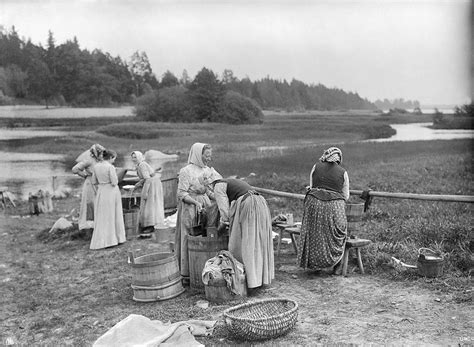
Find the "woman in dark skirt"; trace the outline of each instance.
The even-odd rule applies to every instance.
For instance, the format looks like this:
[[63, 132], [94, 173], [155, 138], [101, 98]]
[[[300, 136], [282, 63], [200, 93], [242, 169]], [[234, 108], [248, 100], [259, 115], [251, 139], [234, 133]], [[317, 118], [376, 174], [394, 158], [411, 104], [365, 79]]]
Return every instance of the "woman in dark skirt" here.
[[349, 179], [346, 170], [340, 165], [342, 161], [342, 151], [336, 147], [331, 147], [324, 152], [318, 163], [313, 166], [310, 176], [310, 185], [304, 203], [304, 209], [298, 253], [298, 263], [301, 268], [318, 270], [325, 269], [334, 269], [342, 259], [345, 247], [347, 231], [347, 222], [345, 212], [345, 202], [349, 197]]

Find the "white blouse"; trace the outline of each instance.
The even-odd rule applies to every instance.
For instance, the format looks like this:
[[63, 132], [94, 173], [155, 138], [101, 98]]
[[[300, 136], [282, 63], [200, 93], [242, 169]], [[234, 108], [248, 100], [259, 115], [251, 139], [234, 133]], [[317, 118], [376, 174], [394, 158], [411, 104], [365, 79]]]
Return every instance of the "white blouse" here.
[[220, 223], [229, 222], [229, 213], [230, 205], [228, 197], [226, 192], [227, 190], [227, 183], [225, 182], [219, 182], [215, 184], [214, 189], [214, 194], [215, 198], [220, 214]]

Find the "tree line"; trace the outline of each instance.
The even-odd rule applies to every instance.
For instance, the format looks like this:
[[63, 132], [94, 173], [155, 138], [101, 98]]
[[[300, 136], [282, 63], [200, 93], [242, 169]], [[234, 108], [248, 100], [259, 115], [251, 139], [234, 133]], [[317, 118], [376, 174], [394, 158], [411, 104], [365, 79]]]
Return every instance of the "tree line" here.
[[401, 109], [413, 109], [420, 108], [420, 104], [416, 99], [415, 101], [409, 100], [405, 100], [402, 98], [395, 99], [391, 100], [386, 99], [382, 100], [384, 101], [377, 99], [374, 103], [377, 107], [378, 108], [382, 110], [386, 110], [394, 108]]
[[145, 52], [135, 52], [128, 61], [97, 49], [91, 50], [81, 49], [76, 37], [61, 44], [56, 43], [52, 32], [48, 33], [46, 46], [32, 44], [31, 40], [21, 39], [13, 26], [10, 30], [0, 29], [0, 104], [14, 103], [20, 99], [47, 105], [92, 106], [105, 106], [127, 104], [135, 104], [137, 116], [150, 120], [183, 121], [222, 121], [234, 123], [262, 121], [261, 109], [274, 109], [292, 111], [352, 109], [377, 109], [377, 105], [353, 92], [349, 92], [336, 88], [329, 88], [321, 84], [308, 84], [294, 79], [290, 81], [273, 79], [268, 76], [259, 80], [252, 81], [247, 77], [240, 79], [234, 76], [231, 70], [224, 70], [220, 77], [210, 69], [203, 67], [192, 80], [185, 69], [179, 79], [172, 72], [166, 71], [159, 80], [154, 74]]

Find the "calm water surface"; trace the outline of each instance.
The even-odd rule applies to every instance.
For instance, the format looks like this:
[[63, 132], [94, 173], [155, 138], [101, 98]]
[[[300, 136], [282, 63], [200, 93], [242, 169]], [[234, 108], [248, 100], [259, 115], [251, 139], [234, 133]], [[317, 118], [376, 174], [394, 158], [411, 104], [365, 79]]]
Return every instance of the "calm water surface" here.
[[367, 140], [367, 142], [380, 142], [403, 141], [416, 141], [439, 140], [448, 140], [457, 139], [474, 138], [474, 130], [454, 129], [431, 129], [429, 126], [433, 123], [412, 123], [410, 124], [394, 124], [390, 126], [395, 129], [397, 133], [390, 138]]

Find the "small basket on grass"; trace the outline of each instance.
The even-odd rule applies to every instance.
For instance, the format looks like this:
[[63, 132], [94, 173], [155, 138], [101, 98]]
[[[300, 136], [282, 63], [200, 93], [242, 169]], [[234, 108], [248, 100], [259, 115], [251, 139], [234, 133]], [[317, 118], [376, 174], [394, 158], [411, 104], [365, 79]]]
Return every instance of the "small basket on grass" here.
[[241, 304], [230, 308], [224, 311], [224, 319], [227, 329], [235, 336], [240, 339], [248, 341], [271, 339], [285, 334], [294, 327], [297, 321], [298, 313], [298, 306], [297, 302], [292, 300], [279, 298], [272, 298]]

